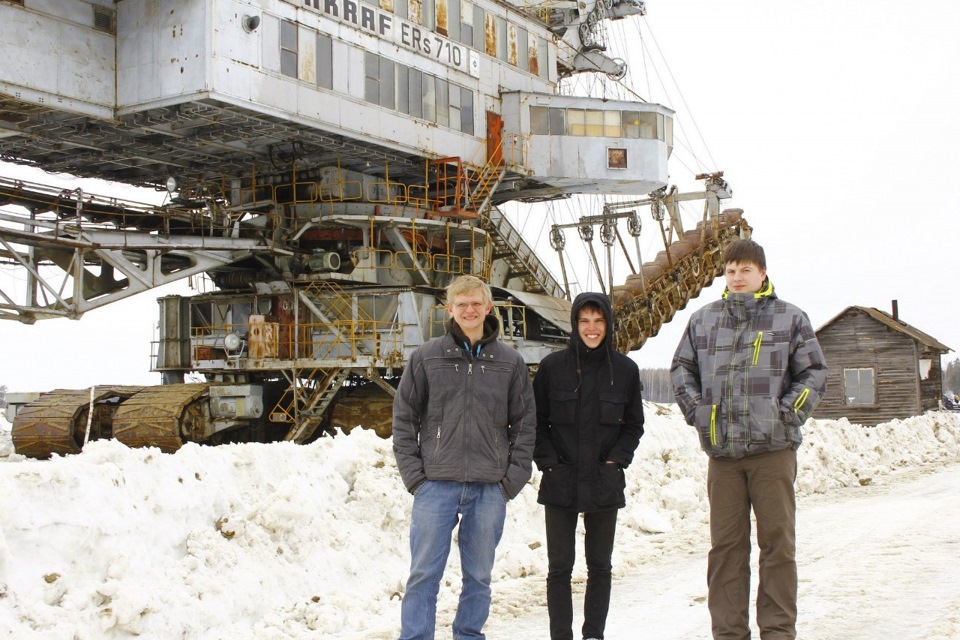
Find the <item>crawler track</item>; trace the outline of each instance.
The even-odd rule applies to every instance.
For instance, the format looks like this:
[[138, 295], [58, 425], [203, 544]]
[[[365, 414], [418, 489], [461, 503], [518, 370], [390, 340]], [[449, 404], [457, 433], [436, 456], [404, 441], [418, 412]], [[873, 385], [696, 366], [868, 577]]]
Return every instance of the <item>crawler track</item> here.
[[210, 385], [205, 383], [165, 385], [145, 388], [118, 407], [114, 421], [113, 436], [130, 447], [140, 447], [155, 446], [165, 452], [173, 452], [180, 448], [184, 440], [200, 439], [191, 437], [199, 428], [202, 432], [203, 403], [198, 401], [204, 398]]
[[12, 438], [16, 449], [20, 454], [36, 458], [47, 458], [54, 454], [62, 455], [80, 452], [86, 438], [88, 417], [92, 405], [93, 412], [90, 418], [90, 440], [112, 436], [115, 413], [120, 404], [141, 390], [139, 386], [106, 386], [94, 388], [92, 398], [90, 389], [78, 390], [56, 390], [42, 395], [35, 401], [21, 409], [13, 423]]

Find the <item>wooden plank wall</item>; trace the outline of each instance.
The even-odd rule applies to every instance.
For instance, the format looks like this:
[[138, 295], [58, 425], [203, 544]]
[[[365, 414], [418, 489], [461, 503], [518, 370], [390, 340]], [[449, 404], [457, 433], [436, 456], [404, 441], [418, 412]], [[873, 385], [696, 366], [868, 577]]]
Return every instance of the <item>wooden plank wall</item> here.
[[[922, 413], [918, 394], [920, 390], [918, 369], [919, 345], [913, 338], [891, 329], [859, 310], [852, 309], [819, 332], [818, 337], [829, 367], [827, 392], [814, 414], [815, 418], [835, 419], [845, 417], [855, 423], [873, 425], [899, 418], [904, 418]], [[848, 405], [844, 404], [842, 375], [845, 368], [876, 367], [876, 405]], [[939, 356], [935, 356], [937, 376], [935, 399], [939, 394]], [[934, 382], [929, 378], [923, 385], [932, 387]], [[934, 378], [932, 366], [930, 378]]]
[[921, 409], [923, 412], [939, 408], [939, 401], [943, 392], [943, 371], [941, 365], [941, 352], [932, 350], [918, 343], [918, 348], [923, 348], [920, 355], [920, 359], [928, 359], [932, 362], [927, 379], [920, 379]]

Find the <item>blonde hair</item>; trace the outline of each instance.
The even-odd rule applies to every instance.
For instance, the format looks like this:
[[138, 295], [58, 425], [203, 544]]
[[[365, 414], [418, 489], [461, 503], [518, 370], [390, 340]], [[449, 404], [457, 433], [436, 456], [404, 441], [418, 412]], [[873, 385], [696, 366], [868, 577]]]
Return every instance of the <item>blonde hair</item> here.
[[446, 298], [447, 304], [451, 304], [456, 296], [465, 295], [475, 292], [480, 289], [484, 304], [492, 304], [493, 300], [492, 292], [488, 284], [482, 280], [474, 276], [468, 275], [463, 275], [454, 279], [446, 288]]

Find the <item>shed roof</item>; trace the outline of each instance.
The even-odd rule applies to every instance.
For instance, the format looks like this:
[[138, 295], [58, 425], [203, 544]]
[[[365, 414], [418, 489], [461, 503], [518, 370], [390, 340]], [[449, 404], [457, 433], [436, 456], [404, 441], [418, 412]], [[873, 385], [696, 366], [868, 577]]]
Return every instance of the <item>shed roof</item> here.
[[932, 349], [944, 352], [954, 351], [931, 336], [883, 311], [876, 308], [853, 305], [848, 307], [821, 326], [817, 331], [818, 333], [852, 310], [861, 311], [884, 325], [909, 337]]

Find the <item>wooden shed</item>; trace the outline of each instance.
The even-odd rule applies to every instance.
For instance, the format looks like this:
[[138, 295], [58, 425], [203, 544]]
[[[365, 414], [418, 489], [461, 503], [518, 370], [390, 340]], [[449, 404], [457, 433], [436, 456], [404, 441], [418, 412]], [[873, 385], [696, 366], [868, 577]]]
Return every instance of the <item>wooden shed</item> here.
[[816, 418], [835, 419], [845, 417], [855, 423], [871, 425], [921, 414], [926, 411], [937, 408], [942, 390], [941, 355], [952, 350], [934, 338], [899, 319], [895, 300], [892, 314], [874, 308], [850, 306], [819, 328], [817, 334], [829, 368], [826, 394], [812, 416]]

